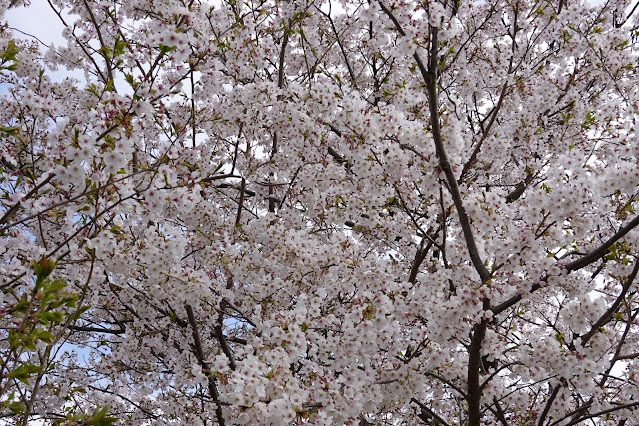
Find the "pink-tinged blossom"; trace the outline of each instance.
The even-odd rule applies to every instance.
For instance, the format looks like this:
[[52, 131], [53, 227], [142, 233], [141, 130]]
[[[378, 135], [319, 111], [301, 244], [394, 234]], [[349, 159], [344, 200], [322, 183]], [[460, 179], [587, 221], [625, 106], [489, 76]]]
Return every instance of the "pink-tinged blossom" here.
[[[114, 416], [123, 424], [315, 424], [319, 425], [404, 424], [630, 424], [639, 422], [636, 288], [639, 193], [637, 114], [639, 107], [635, 27], [637, 17], [628, 1], [616, 0], [593, 6], [575, 1], [339, 1], [222, 3], [135, 0], [123, 2], [52, 0], [47, 6], [62, 24], [65, 43], [42, 46], [20, 32], [10, 16], [29, 2], [0, 1], [0, 65], [0, 329], [0, 414], [12, 422], [92, 422], [91, 416]], [[49, 278], [41, 278], [50, 261], [57, 262]]]

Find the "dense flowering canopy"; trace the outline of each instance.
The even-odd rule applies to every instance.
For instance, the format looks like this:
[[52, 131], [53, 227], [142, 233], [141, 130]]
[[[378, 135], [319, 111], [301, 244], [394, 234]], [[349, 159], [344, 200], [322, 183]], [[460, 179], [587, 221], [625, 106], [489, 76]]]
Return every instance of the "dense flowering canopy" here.
[[639, 82], [636, 65], [636, 6], [625, 0], [609, 0], [592, 7], [578, 0], [247, 0], [48, 0], [63, 26], [66, 45], [46, 45], [12, 29], [4, 17], [9, 7], [30, 7], [19, 0], [0, 0], [0, 155], [0, 417], [24, 425], [38, 418], [49, 424], [296, 424], [398, 424], [619, 425], [639, 423], [639, 305], [635, 280], [639, 267], [639, 140]]

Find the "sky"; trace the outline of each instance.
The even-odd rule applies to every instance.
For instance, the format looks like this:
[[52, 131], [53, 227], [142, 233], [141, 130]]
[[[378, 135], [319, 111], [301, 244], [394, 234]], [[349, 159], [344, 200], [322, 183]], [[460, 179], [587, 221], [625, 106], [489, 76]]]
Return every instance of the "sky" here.
[[52, 42], [58, 45], [66, 44], [61, 34], [64, 28], [59, 19], [51, 9], [46, 0], [31, 0], [31, 6], [27, 7], [15, 7], [8, 10], [5, 17], [9, 24], [10, 28], [19, 30], [27, 34], [32, 35], [38, 38], [43, 42], [48, 44]]
[[[62, 37], [64, 27], [46, 0], [31, 0], [31, 5], [27, 7], [14, 7], [8, 10], [5, 15], [6, 22], [8, 23], [9, 29], [13, 31], [16, 38], [35, 41], [39, 43], [43, 52], [52, 44], [62, 46], [67, 44], [66, 40]], [[50, 71], [46, 74], [54, 81], [60, 81], [70, 76], [82, 80], [84, 74], [78, 70], [72, 72], [61, 68], [57, 71]]]
[[[53, 42], [58, 45], [65, 44], [64, 40], [61, 35], [63, 27], [59, 19], [51, 9], [46, 0], [31, 0], [31, 5], [28, 7], [15, 7], [6, 12], [6, 18], [12, 28], [18, 29], [28, 34], [34, 35], [44, 42], [49, 43]], [[589, 3], [593, 5], [598, 5], [603, 4], [605, 0], [590, 0]]]

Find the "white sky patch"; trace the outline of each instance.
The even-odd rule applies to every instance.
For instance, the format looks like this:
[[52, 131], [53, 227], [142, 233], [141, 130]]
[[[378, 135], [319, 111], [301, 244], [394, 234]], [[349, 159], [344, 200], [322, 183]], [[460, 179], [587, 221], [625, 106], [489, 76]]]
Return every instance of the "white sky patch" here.
[[[32, 0], [30, 5], [26, 7], [15, 7], [6, 11], [5, 16], [5, 20], [8, 25], [8, 29], [13, 32], [14, 38], [29, 41], [37, 42], [43, 55], [50, 46], [67, 46], [67, 41], [62, 35], [64, 26], [56, 14], [46, 0]], [[56, 71], [48, 70], [47, 75], [54, 81], [61, 81], [70, 77], [75, 78], [81, 81], [84, 80], [83, 72], [79, 70], [70, 71], [61, 67]]]
[[32, 0], [31, 5], [27, 7], [17, 7], [9, 9], [5, 14], [5, 18], [9, 25], [10, 29], [17, 30], [22, 33], [25, 39], [32, 39], [44, 43], [47, 48], [51, 42], [57, 45], [62, 45], [66, 44], [66, 40], [62, 36], [62, 32], [64, 27], [57, 16], [51, 9], [46, 0]]

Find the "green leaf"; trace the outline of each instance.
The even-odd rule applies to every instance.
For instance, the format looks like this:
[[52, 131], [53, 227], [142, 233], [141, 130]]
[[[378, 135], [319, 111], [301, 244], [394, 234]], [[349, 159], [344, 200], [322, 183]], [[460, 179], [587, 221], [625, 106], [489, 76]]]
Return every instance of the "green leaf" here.
[[70, 316], [71, 320], [76, 320], [80, 318], [82, 314], [89, 310], [91, 306], [89, 305], [85, 305], [83, 306], [82, 306], [78, 309]]
[[67, 286], [67, 285], [57, 278], [56, 280], [52, 281], [43, 289], [45, 293], [58, 293], [60, 292], [58, 291]]
[[85, 90], [92, 94], [93, 95], [98, 97], [100, 96], [100, 92], [96, 84], [95, 83], [91, 83]]
[[46, 343], [51, 343], [51, 342], [53, 338], [53, 334], [48, 331], [44, 330], [40, 330], [42, 331], [38, 331], [36, 335], [38, 339]]
[[17, 414], [22, 414], [24, 411], [24, 407], [21, 403], [17, 401], [13, 401], [11, 402], [5, 401], [2, 405], [10, 410], [12, 413]]
[[36, 349], [34, 340], [32, 335], [30, 335], [23, 339], [22, 346], [32, 351], [35, 351]]
[[8, 334], [8, 338], [9, 344], [11, 348], [15, 348], [19, 347], [20, 339], [18, 335], [14, 329], [9, 329]]
[[46, 325], [50, 323], [58, 323], [62, 321], [64, 317], [62, 313], [60, 312], [41, 312], [36, 314], [36, 317], [40, 323]]
[[124, 72], [125, 79], [128, 84], [133, 87], [134, 83], [134, 80], [133, 75], [125, 73]]
[[61, 305], [63, 305], [66, 307], [72, 308], [76, 308], [76, 304], [77, 296], [73, 295], [72, 297], [66, 297], [61, 300]]
[[19, 128], [17, 127], [0, 127], [0, 132], [5, 134], [9, 136], [18, 137], [18, 132]]
[[177, 49], [177, 46], [168, 46], [161, 44], [159, 44], [160, 52], [161, 55], [163, 55], [169, 52], [173, 51]]
[[9, 373], [8, 377], [17, 379], [23, 383], [28, 385], [28, 380], [31, 376], [33, 374], [41, 371], [42, 367], [27, 363], [26, 363]]
[[38, 262], [33, 262], [34, 271], [38, 280], [42, 280], [46, 278], [51, 274], [55, 267], [56, 263], [46, 258], [43, 254]]
[[106, 407], [101, 409], [96, 408], [90, 417], [86, 421], [87, 424], [98, 426], [110, 426], [116, 423], [118, 420], [117, 418], [111, 417], [106, 416]]
[[104, 46], [101, 46], [98, 50], [98, 52], [101, 56], [107, 60], [111, 57], [111, 49], [108, 48]]
[[583, 130], [584, 129], [588, 129], [595, 121], [595, 117], [592, 111], [589, 111], [587, 114], [585, 119], [581, 126]]
[[15, 56], [23, 49], [20, 47], [16, 47], [15, 42], [14, 40], [9, 40], [7, 44], [7, 46], [2, 54], [0, 54], [0, 58], [5, 62], [10, 61], [17, 61], [17, 57]]
[[14, 306], [13, 311], [14, 312], [23, 313], [24, 315], [27, 311], [29, 304], [29, 302], [26, 294], [23, 294], [20, 301]]
[[114, 52], [114, 57], [124, 54], [124, 49], [127, 45], [126, 41], [123, 40], [118, 37], [115, 41], [113, 52]]

